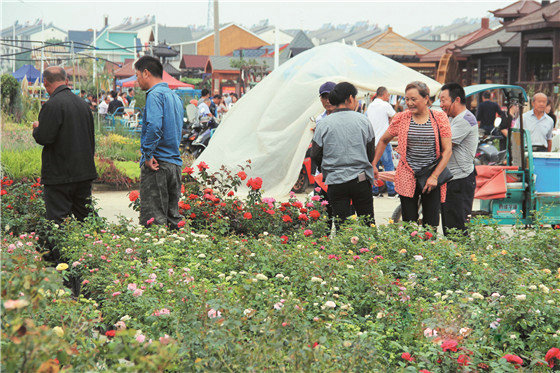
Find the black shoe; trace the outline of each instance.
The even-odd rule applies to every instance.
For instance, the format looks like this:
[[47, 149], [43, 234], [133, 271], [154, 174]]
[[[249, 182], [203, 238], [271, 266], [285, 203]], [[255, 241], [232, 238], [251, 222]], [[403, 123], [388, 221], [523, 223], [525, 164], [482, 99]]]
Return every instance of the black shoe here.
[[398, 194], [396, 193], [391, 193], [393, 194], [388, 194], [388, 198], [398, 198]]
[[382, 198], [383, 196], [384, 195], [378, 192], [376, 193], [372, 192], [373, 197], [376, 198]]

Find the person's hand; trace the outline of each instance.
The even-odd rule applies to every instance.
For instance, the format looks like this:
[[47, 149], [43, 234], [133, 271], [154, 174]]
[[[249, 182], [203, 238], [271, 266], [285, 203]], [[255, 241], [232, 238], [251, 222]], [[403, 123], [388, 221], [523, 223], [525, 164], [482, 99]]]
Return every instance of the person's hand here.
[[435, 175], [431, 175], [427, 180], [424, 188], [422, 192], [423, 193], [429, 193], [437, 187], [438, 181], [437, 177]]
[[39, 122], [38, 121], [34, 121], [32, 124], [33, 128], [37, 128], [39, 126]]
[[158, 171], [159, 169], [159, 164], [156, 159], [152, 157], [150, 160], [146, 160], [144, 165], [153, 171]]
[[377, 167], [375, 166], [373, 167], [374, 173], [374, 180], [378, 180], [379, 178], [379, 172]]

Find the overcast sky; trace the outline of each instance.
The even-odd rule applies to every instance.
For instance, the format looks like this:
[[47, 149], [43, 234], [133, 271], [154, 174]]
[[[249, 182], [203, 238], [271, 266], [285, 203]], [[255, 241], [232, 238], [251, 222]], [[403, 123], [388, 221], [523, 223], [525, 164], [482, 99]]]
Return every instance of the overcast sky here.
[[[381, 26], [390, 25], [397, 32], [404, 35], [410, 34], [423, 26], [447, 25], [459, 17], [479, 18], [489, 15], [488, 11], [504, 7], [514, 1], [426, 1], [422, 0], [400, 1], [335, 1], [331, 0], [311, 1], [274, 0], [246, 1], [220, 0], [220, 23], [236, 22], [248, 27], [263, 19], [269, 19], [271, 24], [277, 23], [280, 28], [315, 29], [326, 23], [340, 24], [367, 21]], [[149, 14], [156, 15], [159, 23], [171, 26], [206, 25], [209, 1], [153, 1], [149, 2], [118, 0], [108, 2], [91, 0], [56, 1], [38, 0], [0, 0], [2, 4], [2, 29], [17, 21], [24, 22], [44, 17], [47, 24], [51, 22], [63, 29], [83, 30], [102, 26], [104, 13], [109, 15], [109, 24], [115, 26], [127, 17], [142, 17]]]

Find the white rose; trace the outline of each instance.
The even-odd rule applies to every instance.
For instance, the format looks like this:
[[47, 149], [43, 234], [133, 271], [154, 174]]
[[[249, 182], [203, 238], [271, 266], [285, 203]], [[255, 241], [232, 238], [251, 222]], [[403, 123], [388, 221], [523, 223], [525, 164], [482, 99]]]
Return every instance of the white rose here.
[[484, 297], [482, 296], [483, 295], [477, 292], [476, 292], [472, 294], [472, 298], [477, 299], [484, 299]]
[[520, 294], [522, 295], [517, 295], [516, 298], [517, 300], [522, 301], [526, 300], [526, 295], [524, 294]]
[[263, 274], [260, 274], [260, 273], [256, 275], [256, 278], [259, 280], [264, 280], [262, 281], [268, 280], [268, 277]]
[[329, 301], [325, 302], [324, 306], [327, 308], [334, 308], [336, 307], [336, 303], [332, 301]]

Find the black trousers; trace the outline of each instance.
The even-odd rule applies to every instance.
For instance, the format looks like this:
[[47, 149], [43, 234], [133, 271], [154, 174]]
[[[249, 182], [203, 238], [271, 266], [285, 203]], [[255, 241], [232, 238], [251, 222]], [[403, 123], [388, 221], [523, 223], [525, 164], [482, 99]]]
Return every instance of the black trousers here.
[[372, 186], [370, 181], [366, 180], [361, 182], [357, 179], [341, 184], [332, 184], [328, 186], [328, 201], [332, 209], [332, 213], [335, 220], [335, 225], [337, 229], [348, 217], [352, 215], [352, 208], [354, 208], [358, 216], [366, 216], [366, 224], [375, 224], [373, 206], [373, 198], [371, 190]]
[[447, 185], [446, 202], [442, 204], [442, 222], [444, 234], [447, 235], [448, 229], [455, 228], [461, 230], [465, 235], [468, 233], [465, 224], [472, 212], [472, 207], [476, 185], [476, 180], [474, 170], [471, 174], [464, 178], [450, 181]]
[[78, 182], [54, 185], [45, 185], [43, 195], [45, 203], [47, 219], [60, 223], [67, 217], [74, 215], [77, 220], [82, 221], [94, 210], [91, 207], [91, 202], [92, 180]]
[[169, 228], [176, 229], [178, 224], [181, 220], [178, 205], [181, 193], [181, 167], [175, 164], [163, 161], [159, 161], [159, 171], [154, 171], [142, 164], [141, 169], [140, 196], [140, 224], [147, 226], [147, 221], [154, 217], [153, 224], [170, 226]]
[[402, 220], [405, 222], [417, 222], [419, 218], [419, 200], [421, 204], [423, 215], [423, 225], [429, 225], [435, 227], [439, 227], [440, 201], [440, 187], [436, 188], [429, 193], [422, 194], [422, 191], [417, 182], [414, 197], [405, 197], [401, 195], [400, 196], [402, 211]]

